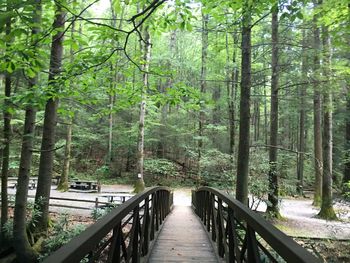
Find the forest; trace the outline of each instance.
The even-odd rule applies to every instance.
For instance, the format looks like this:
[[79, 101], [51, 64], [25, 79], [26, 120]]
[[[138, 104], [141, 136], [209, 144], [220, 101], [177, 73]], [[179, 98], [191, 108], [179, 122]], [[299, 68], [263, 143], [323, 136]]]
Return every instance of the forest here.
[[[230, 190], [239, 201], [249, 206], [248, 195], [258, 196], [267, 203], [267, 212], [271, 218], [281, 218], [279, 204], [282, 196], [304, 196], [305, 191], [313, 191], [313, 205], [319, 209], [318, 217], [330, 220], [338, 220], [333, 205], [334, 194], [346, 200], [350, 197], [350, 3], [344, 0], [217, 0], [0, 0], [0, 118], [1, 215], [0, 248], [14, 243], [18, 262], [36, 262], [40, 245], [50, 227], [49, 201], [52, 179], [59, 178], [59, 191], [67, 191], [71, 179], [97, 180], [98, 184], [130, 184], [138, 193], [148, 186], [192, 187], [207, 186]], [[31, 177], [38, 177], [33, 214], [28, 218], [28, 191]], [[15, 201], [8, 196], [8, 180], [11, 176], [17, 178]]]

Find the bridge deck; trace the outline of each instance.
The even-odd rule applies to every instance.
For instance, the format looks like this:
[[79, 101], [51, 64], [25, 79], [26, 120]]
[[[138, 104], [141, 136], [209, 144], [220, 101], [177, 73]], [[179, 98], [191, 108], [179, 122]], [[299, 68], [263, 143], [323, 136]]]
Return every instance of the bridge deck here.
[[218, 262], [218, 261], [207, 235], [199, 220], [189, 206], [175, 206], [173, 210], [166, 220], [150, 255], [149, 262], [155, 263], [164, 262]]

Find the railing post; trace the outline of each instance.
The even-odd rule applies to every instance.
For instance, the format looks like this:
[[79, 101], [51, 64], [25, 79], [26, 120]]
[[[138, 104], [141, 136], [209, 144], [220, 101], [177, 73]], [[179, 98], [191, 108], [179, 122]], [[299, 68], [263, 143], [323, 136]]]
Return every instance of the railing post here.
[[145, 200], [144, 217], [142, 235], [141, 239], [142, 255], [144, 256], [148, 254], [148, 250], [150, 234], [150, 230], [149, 226], [150, 226], [149, 202], [149, 198], [148, 196]]
[[119, 263], [122, 261], [120, 260], [121, 254], [121, 249], [122, 235], [121, 224], [119, 223], [113, 230], [113, 236], [112, 241], [110, 247], [107, 263]]

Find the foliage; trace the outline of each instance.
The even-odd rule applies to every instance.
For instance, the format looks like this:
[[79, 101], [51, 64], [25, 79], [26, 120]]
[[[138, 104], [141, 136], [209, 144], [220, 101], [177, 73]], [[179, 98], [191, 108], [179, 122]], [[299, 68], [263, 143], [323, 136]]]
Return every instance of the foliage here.
[[69, 222], [69, 218], [67, 214], [62, 214], [58, 220], [53, 226], [53, 228], [49, 238], [45, 239], [43, 243], [43, 248], [42, 252], [40, 256], [40, 260], [42, 260], [54, 251], [55, 251], [72, 239], [74, 237], [78, 235], [83, 231], [85, 230], [86, 226], [81, 224], [77, 224], [72, 226], [70, 226]]
[[202, 159], [200, 164], [203, 171], [200, 179], [202, 185], [205, 185], [222, 188], [233, 188], [233, 165], [231, 156], [227, 154], [221, 152], [215, 149], [205, 152]]
[[91, 213], [91, 217], [96, 221], [101, 218], [107, 214], [116, 207], [119, 206], [116, 204], [111, 204], [107, 206], [102, 208], [94, 208]]
[[166, 159], [146, 159], [144, 163], [145, 174], [147, 178], [149, 176], [158, 178], [167, 177], [176, 177], [178, 174], [178, 167], [172, 162]]

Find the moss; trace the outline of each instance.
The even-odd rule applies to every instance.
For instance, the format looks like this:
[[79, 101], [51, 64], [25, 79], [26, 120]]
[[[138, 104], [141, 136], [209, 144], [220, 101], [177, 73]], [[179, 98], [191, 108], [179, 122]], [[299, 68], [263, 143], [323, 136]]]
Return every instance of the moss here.
[[135, 181], [134, 188], [134, 193], [138, 193], [142, 192], [145, 188], [145, 184], [143, 180], [144, 179], [138, 179]]
[[267, 215], [269, 219], [275, 219], [279, 220], [283, 219], [283, 218], [280, 213], [279, 208], [276, 206], [268, 206], [266, 212]]
[[68, 191], [69, 185], [68, 187], [68, 182], [61, 182], [61, 180], [58, 186], [57, 185], [57, 190], [63, 192], [64, 192]]
[[316, 195], [315, 193], [314, 198], [312, 205], [316, 207], [320, 207], [321, 205], [321, 196], [317, 194]]
[[329, 207], [321, 207], [321, 209], [318, 215], [316, 216], [319, 218], [327, 220], [338, 220], [338, 219], [332, 206], [327, 206]]

